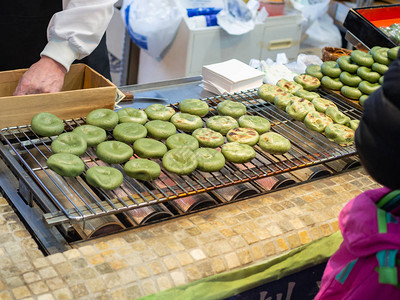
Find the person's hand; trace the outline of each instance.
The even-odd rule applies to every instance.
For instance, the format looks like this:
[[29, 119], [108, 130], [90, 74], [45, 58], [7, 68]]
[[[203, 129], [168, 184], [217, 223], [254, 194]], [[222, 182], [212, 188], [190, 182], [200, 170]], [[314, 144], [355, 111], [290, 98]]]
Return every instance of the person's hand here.
[[15, 91], [13, 95], [24, 95], [31, 94], [48, 93], [57, 92], [61, 91], [64, 81], [66, 70], [64, 66], [52, 59], [43, 55], [42, 58], [28, 69], [21, 78]]

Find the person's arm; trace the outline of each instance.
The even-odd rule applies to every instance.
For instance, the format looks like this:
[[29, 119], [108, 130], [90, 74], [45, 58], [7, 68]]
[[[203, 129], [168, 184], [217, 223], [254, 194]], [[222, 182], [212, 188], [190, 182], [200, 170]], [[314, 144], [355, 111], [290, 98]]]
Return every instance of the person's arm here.
[[113, 7], [116, 0], [63, 0], [63, 10], [55, 14], [50, 21], [48, 28], [48, 43], [41, 54], [41, 59], [30, 67], [28, 71], [22, 77], [13, 95], [22, 95], [27, 94], [56, 92], [60, 91], [63, 85], [65, 74], [69, 69], [74, 60], [83, 58], [89, 55], [98, 45], [110, 21], [113, 14]]
[[400, 177], [399, 173], [400, 167], [400, 103], [400, 60], [399, 57], [389, 65], [389, 69], [385, 74], [383, 86], [368, 97], [364, 105], [363, 113], [360, 124], [356, 132], [355, 140], [357, 148], [362, 164], [371, 176], [378, 182], [392, 189], [400, 188]]

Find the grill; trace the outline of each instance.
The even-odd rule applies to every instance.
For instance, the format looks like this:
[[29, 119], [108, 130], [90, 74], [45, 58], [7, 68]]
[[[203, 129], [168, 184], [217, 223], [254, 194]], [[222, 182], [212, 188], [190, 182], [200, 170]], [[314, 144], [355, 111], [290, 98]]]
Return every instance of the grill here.
[[[92, 237], [95, 230], [100, 234], [142, 224], [157, 218], [165, 218], [191, 211], [195, 205], [201, 206], [215, 206], [222, 202], [219, 195], [224, 195], [231, 200], [240, 193], [245, 192], [245, 196], [269, 192], [272, 188], [295, 182], [291, 178], [296, 176], [296, 170], [306, 168], [312, 172], [321, 171], [330, 174], [334, 168], [329, 163], [354, 156], [356, 152], [354, 145], [346, 146], [338, 145], [330, 141], [322, 134], [310, 131], [302, 122], [296, 121], [283, 111], [258, 97], [256, 89], [238, 93], [202, 98], [210, 105], [210, 112], [203, 120], [217, 114], [215, 105], [224, 100], [239, 101], [245, 105], [249, 114], [262, 116], [270, 120], [271, 130], [288, 138], [292, 144], [292, 148], [288, 153], [281, 155], [268, 154], [255, 145], [256, 157], [251, 162], [243, 164], [235, 164], [228, 162], [221, 171], [209, 173], [196, 171], [189, 175], [179, 176], [163, 169], [159, 178], [150, 182], [142, 182], [126, 176], [122, 185], [113, 191], [109, 191], [89, 186], [85, 181], [84, 175], [76, 178], [67, 178], [59, 176], [46, 166], [46, 160], [52, 153], [49, 145], [55, 137], [43, 138], [36, 135], [28, 125], [1, 129], [0, 153], [19, 181], [19, 193], [30, 206], [38, 205], [43, 212], [43, 218], [47, 225], [56, 225], [70, 236], [76, 234], [84, 239]], [[323, 90], [318, 91], [323, 97], [334, 101], [340, 110], [352, 119], [360, 119], [361, 111], [353, 105], [344, 101], [341, 97]], [[87, 168], [97, 165], [106, 165], [96, 157], [94, 149], [89, 148], [82, 158]], [[66, 131], [70, 131], [86, 122], [82, 119], [64, 120]], [[112, 166], [123, 171], [123, 165]], [[171, 105], [178, 111], [178, 104]], [[318, 165], [324, 167], [317, 169], [313, 169]], [[160, 164], [162, 160], [154, 160]]]

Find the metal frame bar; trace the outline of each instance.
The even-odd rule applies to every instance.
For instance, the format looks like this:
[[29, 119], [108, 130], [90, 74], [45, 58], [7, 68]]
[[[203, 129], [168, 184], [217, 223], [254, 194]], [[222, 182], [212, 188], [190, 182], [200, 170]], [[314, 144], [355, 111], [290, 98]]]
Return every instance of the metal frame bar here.
[[[17, 178], [11, 173], [4, 161], [0, 159], [0, 186], [5, 196], [16, 211], [21, 216], [21, 220], [38, 244], [40, 249], [46, 254], [52, 254], [65, 251], [70, 248], [65, 240], [55, 228], [46, 226], [42, 220], [43, 218], [43, 212], [35, 206], [31, 207], [20, 196], [18, 192], [18, 187], [19, 183]], [[23, 177], [28, 179], [26, 183], [34, 190], [36, 189], [28, 182], [30, 181], [29, 177], [26, 173]], [[0, 150], [4, 150], [2, 145], [0, 143]], [[18, 170], [23, 174], [24, 170]], [[2, 157], [6, 159], [4, 155]]]

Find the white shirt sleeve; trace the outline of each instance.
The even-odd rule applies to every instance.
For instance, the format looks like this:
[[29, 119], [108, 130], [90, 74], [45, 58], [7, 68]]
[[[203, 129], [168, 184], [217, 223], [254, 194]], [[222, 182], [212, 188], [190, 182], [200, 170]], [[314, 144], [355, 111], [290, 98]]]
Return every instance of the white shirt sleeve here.
[[48, 43], [40, 54], [50, 57], [64, 66], [68, 70], [75, 59], [81, 59], [89, 55], [98, 45], [110, 21], [114, 11], [114, 4], [118, 0], [63, 0], [63, 10], [53, 15], [49, 23], [47, 35], [48, 37]]

